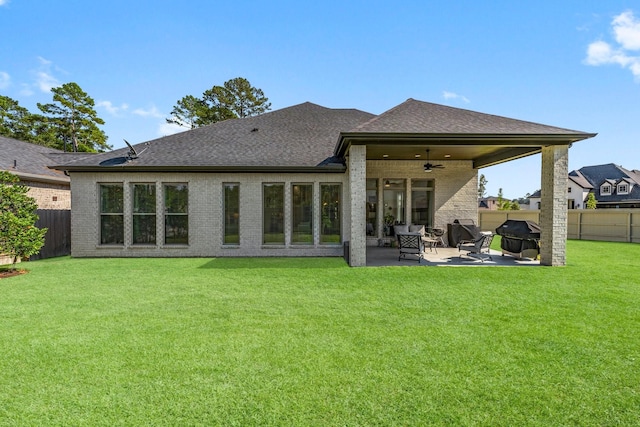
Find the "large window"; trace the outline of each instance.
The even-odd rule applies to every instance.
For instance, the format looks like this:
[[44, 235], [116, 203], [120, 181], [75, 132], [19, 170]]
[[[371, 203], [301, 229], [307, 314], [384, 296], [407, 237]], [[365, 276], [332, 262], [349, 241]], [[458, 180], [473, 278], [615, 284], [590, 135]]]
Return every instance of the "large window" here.
[[411, 224], [425, 225], [425, 227], [433, 227], [433, 220], [434, 200], [433, 196], [434, 184], [434, 180], [412, 180], [411, 197]]
[[292, 230], [291, 243], [296, 244], [309, 245], [313, 244], [313, 184], [292, 184], [291, 188], [292, 206]]
[[263, 244], [273, 244], [284, 245], [285, 241], [284, 228], [284, 184], [263, 184]]
[[239, 184], [235, 183], [223, 183], [224, 193], [224, 233], [223, 244], [228, 245], [239, 245], [240, 242], [239, 237]]
[[164, 184], [165, 231], [165, 244], [188, 244], [188, 184]]
[[367, 214], [366, 225], [366, 234], [369, 236], [377, 236], [377, 206], [378, 202], [377, 189], [377, 179], [366, 179], [366, 200], [367, 205], [366, 210]]
[[321, 219], [320, 244], [341, 244], [341, 184], [320, 184], [321, 211]]
[[100, 244], [118, 244], [120, 245], [124, 243], [124, 239], [123, 184], [100, 184]]
[[156, 188], [155, 184], [133, 184], [133, 204], [132, 213], [133, 219], [132, 223], [133, 227], [132, 244], [156, 244]]

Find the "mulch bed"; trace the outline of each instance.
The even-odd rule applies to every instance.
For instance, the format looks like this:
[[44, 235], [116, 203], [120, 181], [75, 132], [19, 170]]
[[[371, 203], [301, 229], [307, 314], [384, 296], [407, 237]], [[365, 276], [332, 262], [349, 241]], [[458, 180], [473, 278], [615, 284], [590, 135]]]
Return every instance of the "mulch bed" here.
[[23, 274], [25, 274], [29, 271], [26, 270], [18, 269], [13, 271], [5, 270], [0, 270], [0, 279], [7, 278]]

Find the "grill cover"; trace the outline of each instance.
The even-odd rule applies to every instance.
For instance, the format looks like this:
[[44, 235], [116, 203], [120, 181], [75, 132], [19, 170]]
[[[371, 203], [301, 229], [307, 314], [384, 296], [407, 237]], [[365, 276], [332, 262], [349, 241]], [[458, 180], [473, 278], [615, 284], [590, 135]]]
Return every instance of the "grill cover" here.
[[536, 249], [539, 253], [540, 228], [536, 222], [525, 220], [508, 220], [496, 229], [496, 233], [502, 236], [501, 243], [501, 249], [514, 253], [520, 253], [528, 249]]
[[498, 235], [523, 239], [529, 239], [540, 240], [540, 228], [538, 224], [532, 221], [524, 220], [506, 220], [503, 224], [496, 228], [496, 232]]
[[474, 221], [471, 219], [455, 219], [453, 223], [447, 224], [447, 228], [449, 241], [449, 246], [456, 246], [460, 241], [467, 240], [475, 240], [480, 233], [479, 227], [475, 225]]

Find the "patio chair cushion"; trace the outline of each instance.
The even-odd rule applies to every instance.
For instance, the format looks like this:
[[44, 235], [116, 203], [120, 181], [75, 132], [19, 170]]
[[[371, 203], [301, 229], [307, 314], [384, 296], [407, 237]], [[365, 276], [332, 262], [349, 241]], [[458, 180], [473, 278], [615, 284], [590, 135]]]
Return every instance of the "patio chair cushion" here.
[[410, 225], [408, 231], [411, 232], [415, 232], [420, 233], [421, 237], [425, 235], [425, 229], [424, 225]]
[[403, 224], [399, 225], [395, 225], [393, 226], [394, 230], [394, 234], [398, 235], [399, 234], [404, 233], [408, 233], [409, 231], [409, 225], [406, 225]]

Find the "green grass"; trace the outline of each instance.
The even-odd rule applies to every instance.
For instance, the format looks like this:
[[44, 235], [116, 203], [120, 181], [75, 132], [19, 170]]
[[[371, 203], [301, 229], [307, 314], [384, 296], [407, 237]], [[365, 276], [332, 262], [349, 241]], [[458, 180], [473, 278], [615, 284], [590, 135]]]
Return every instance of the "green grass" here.
[[640, 276], [638, 266], [640, 244], [569, 241], [567, 267], [443, 268], [416, 267], [348, 268], [341, 259], [50, 259], [28, 263], [29, 274], [0, 280], [0, 425], [84, 425], [365, 426], [374, 425], [601, 426], [640, 425]]

